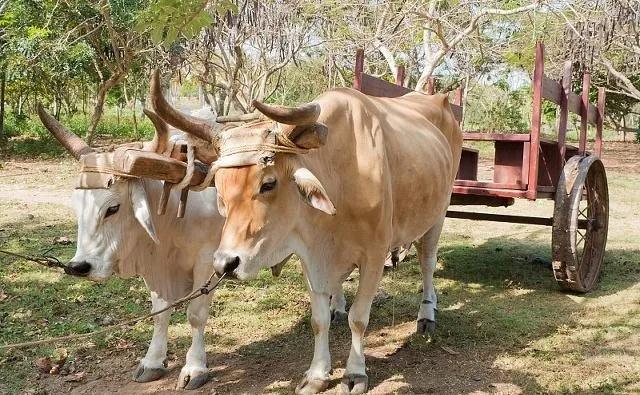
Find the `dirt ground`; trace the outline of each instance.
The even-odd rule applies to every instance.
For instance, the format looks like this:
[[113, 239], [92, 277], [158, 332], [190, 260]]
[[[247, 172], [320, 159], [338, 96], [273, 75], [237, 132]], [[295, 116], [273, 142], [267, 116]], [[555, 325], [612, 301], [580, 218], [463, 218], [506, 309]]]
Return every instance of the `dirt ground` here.
[[[436, 279], [440, 297], [439, 330], [432, 342], [414, 334], [418, 302], [419, 270], [412, 257], [396, 273], [386, 276], [382, 285], [384, 300], [375, 306], [365, 345], [371, 394], [419, 394], [640, 393], [640, 196], [640, 145], [609, 143], [603, 156], [610, 180], [612, 207], [608, 253], [600, 287], [589, 295], [562, 294], [555, 286], [549, 266], [550, 229], [539, 227], [449, 220], [444, 231]], [[308, 304], [297, 265], [290, 265], [281, 279], [252, 286], [233, 285], [223, 289], [213, 303], [207, 336], [210, 382], [192, 393], [215, 394], [291, 393], [311, 361], [313, 340], [309, 323]], [[32, 369], [26, 373], [19, 393], [119, 394], [169, 394], [181, 392], [174, 389], [190, 339], [183, 314], [171, 324], [168, 375], [159, 381], [143, 384], [134, 383], [130, 378], [151, 337], [149, 324], [134, 337], [114, 337], [105, 342], [84, 342], [72, 348], [73, 358], [62, 375], [52, 375]], [[0, 249], [10, 236], [8, 227], [27, 214], [53, 221], [64, 216], [64, 224], [50, 226], [74, 229], [69, 200], [76, 164], [70, 160], [46, 162], [7, 160], [0, 170], [0, 208], [11, 210], [12, 221], [0, 224]], [[335, 393], [349, 352], [349, 328], [344, 324], [331, 328], [331, 348], [334, 369], [328, 393]], [[0, 377], [9, 374], [8, 363], [33, 364], [34, 357], [44, 355], [42, 350], [31, 353], [16, 351], [0, 356]], [[551, 202], [519, 202], [507, 213], [550, 214]], [[124, 290], [141, 287], [139, 283], [122, 282]], [[273, 305], [256, 310], [266, 300], [274, 300]], [[353, 293], [353, 284], [347, 285], [349, 303]], [[0, 309], [8, 308], [0, 296]]]

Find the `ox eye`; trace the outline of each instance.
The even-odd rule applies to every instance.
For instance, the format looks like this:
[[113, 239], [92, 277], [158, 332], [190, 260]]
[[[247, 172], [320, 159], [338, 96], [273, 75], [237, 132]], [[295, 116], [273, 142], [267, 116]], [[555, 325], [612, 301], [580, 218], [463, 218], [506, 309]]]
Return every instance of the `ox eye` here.
[[260, 188], [260, 193], [265, 193], [273, 190], [274, 189], [275, 189], [277, 181], [275, 180], [271, 181], [269, 181], [262, 184]]
[[118, 212], [120, 206], [119, 204], [117, 205], [111, 206], [107, 208], [105, 215], [105, 219], [106, 218]]

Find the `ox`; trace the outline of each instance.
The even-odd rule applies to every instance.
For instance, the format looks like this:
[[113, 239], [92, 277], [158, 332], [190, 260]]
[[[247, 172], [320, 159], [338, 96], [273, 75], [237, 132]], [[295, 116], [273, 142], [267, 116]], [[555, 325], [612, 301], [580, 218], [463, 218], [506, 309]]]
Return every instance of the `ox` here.
[[[210, 263], [218, 244], [224, 219], [217, 211], [215, 188], [190, 194], [189, 207], [184, 218], [180, 219], [159, 215], [151, 208], [156, 206], [162, 194], [161, 181], [86, 174], [81, 172], [77, 187], [72, 194], [72, 204], [78, 220], [77, 251], [68, 266], [71, 273], [96, 281], [104, 281], [114, 273], [122, 277], [141, 276], [150, 292], [153, 311], [163, 309], [192, 290], [200, 287], [209, 277], [212, 271]], [[208, 377], [204, 335], [212, 294], [191, 300], [187, 312], [188, 320], [192, 328], [192, 342], [178, 380], [177, 388], [194, 389], [204, 384]], [[153, 336], [147, 352], [134, 373], [134, 381], [147, 382], [159, 379], [166, 374], [167, 334], [171, 311], [169, 310], [154, 317]], [[39, 107], [38, 112], [43, 124], [82, 165], [98, 162], [105, 164], [112, 160], [111, 153], [95, 153], [80, 138], [66, 130], [61, 124]], [[140, 146], [147, 150], [162, 153], [170, 149], [168, 125], [153, 112], [144, 110], [156, 127], [155, 139]], [[332, 301], [332, 314], [336, 321], [346, 318], [346, 302], [341, 291]], [[170, 213], [177, 207], [180, 191], [173, 191], [167, 207]], [[271, 269], [277, 277], [285, 260]], [[211, 231], [188, 234], [189, 229], [206, 229]], [[207, 116], [206, 112], [200, 111], [198, 115]]]
[[[141, 276], [150, 292], [153, 311], [160, 310], [203, 284], [211, 274], [210, 259], [218, 244], [223, 221], [215, 206], [216, 190], [210, 188], [204, 191], [190, 194], [190, 208], [183, 219], [177, 220], [171, 216], [159, 216], [151, 207], [156, 207], [162, 192], [161, 181], [118, 177], [106, 174], [81, 173], [77, 186], [72, 195], [72, 204], [78, 219], [78, 233], [76, 253], [68, 266], [72, 273], [96, 281], [104, 281], [114, 273], [122, 277]], [[192, 331], [192, 341], [177, 383], [177, 388], [196, 389], [207, 381], [208, 375], [204, 338], [204, 331], [209, 312], [211, 294], [191, 300], [187, 312]], [[156, 380], [166, 374], [167, 334], [171, 309], [154, 317], [153, 336], [147, 352], [134, 373], [134, 380], [141, 383]], [[95, 153], [78, 137], [68, 131], [40, 107], [39, 114], [44, 126], [84, 165], [109, 162], [111, 153]], [[164, 152], [168, 142], [168, 127], [154, 113], [146, 112], [156, 125], [156, 135], [153, 141], [144, 144], [144, 148], [156, 152]], [[168, 203], [168, 210], [176, 210], [180, 191], [173, 191]], [[187, 229], [206, 228], [211, 231], [188, 234]]]
[[433, 284], [433, 273], [436, 265], [437, 245], [461, 155], [462, 135], [445, 96], [411, 93], [399, 98], [374, 98], [351, 89], [335, 89], [322, 94], [311, 103], [295, 108], [275, 106], [254, 102], [254, 106], [267, 118], [219, 133], [195, 118], [182, 115], [165, 102], [157, 78], [150, 97], [158, 114], [169, 123], [189, 133], [214, 143], [218, 210], [226, 218], [213, 264], [217, 273], [227, 273], [243, 280], [254, 278], [261, 268], [272, 266], [288, 254], [295, 253], [300, 257], [309, 292], [312, 312], [311, 323], [315, 338], [314, 354], [310, 367], [296, 388], [296, 393], [319, 393], [328, 387], [331, 364], [328, 342], [331, 295], [340, 289], [342, 281], [357, 267], [360, 277], [357, 292], [348, 316], [352, 337], [352, 344], [340, 390], [346, 393], [364, 393], [368, 387], [362, 338], [368, 325], [371, 305], [382, 275], [387, 251], [415, 241], [423, 277], [423, 297], [419, 308], [417, 326], [420, 333], [432, 332], [435, 328], [436, 294]]

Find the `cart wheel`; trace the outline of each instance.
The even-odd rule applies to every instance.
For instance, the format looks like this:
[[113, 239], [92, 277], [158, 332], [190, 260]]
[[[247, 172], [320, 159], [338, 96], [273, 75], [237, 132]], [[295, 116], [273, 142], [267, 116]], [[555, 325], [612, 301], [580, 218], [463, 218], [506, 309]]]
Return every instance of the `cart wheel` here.
[[568, 160], [560, 177], [556, 191], [552, 239], [552, 252], [554, 277], [562, 289], [578, 292], [587, 292], [593, 289], [597, 281], [604, 257], [608, 228], [609, 204], [608, 187], [605, 169], [600, 159], [595, 156], [574, 156]]

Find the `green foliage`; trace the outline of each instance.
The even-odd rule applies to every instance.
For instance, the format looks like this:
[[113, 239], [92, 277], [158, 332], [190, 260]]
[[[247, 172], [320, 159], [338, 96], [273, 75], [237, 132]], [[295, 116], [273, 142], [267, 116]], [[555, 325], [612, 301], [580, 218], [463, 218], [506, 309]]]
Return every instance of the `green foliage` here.
[[[198, 0], [155, 0], [139, 16], [135, 28], [140, 32], [148, 32], [152, 41], [156, 44], [162, 44], [167, 47], [171, 46], [182, 34], [188, 39], [195, 37], [202, 29], [213, 23], [213, 18], [206, 10], [208, 1]], [[218, 0], [214, 2], [213, 9], [216, 13], [223, 15], [228, 12], [237, 13], [239, 8], [231, 0]]]
[[529, 88], [524, 88], [517, 90], [511, 90], [508, 85], [506, 79], [501, 79], [493, 85], [476, 87], [469, 98], [465, 118], [465, 128], [475, 130], [502, 132], [528, 132], [528, 120], [530, 93]]

